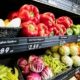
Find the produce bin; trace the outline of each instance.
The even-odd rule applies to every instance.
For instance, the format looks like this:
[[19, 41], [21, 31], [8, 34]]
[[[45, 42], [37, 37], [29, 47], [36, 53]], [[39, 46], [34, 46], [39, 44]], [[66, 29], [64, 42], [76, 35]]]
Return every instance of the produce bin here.
[[19, 35], [20, 29], [21, 28], [0, 28], [0, 37], [17, 37]]
[[[2, 71], [3, 70], [4, 71], [6, 69], [4, 68], [5, 69], [1, 68], [1, 66], [4, 66], [8, 68], [11, 68], [13, 73], [14, 73], [14, 69], [15, 67], [18, 71], [18, 75], [19, 73], [18, 78], [20, 80], [24, 80], [24, 79], [19, 69], [15, 63], [11, 61], [13, 60], [12, 59], [7, 57], [5, 58], [6, 57], [2, 57], [2, 59], [0, 59], [0, 70]], [[7, 74], [4, 74], [8, 71], [4, 72], [3, 74], [3, 71], [1, 75], [0, 75], [0, 79], [3, 79], [1, 78], [3, 77]], [[1, 77], [2, 74], [3, 76]]]

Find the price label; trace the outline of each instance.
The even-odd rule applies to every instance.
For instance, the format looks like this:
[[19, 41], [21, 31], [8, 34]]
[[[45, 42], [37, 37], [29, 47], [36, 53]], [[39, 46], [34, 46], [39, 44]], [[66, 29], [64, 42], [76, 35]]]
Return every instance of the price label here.
[[11, 47], [6, 47], [4, 48], [0, 48], [0, 54], [8, 53], [12, 53], [14, 51], [9, 48]]
[[31, 50], [40, 48], [40, 44], [32, 44], [28, 45], [28, 50]]
[[17, 44], [19, 41], [16, 39], [7, 39], [9, 40], [4, 39], [0, 39], [0, 45], [11, 44]]
[[78, 42], [80, 42], [80, 39], [77, 39]]
[[80, 40], [80, 36], [78, 36], [77, 39], [78, 43]]
[[60, 45], [62, 45], [66, 43], [66, 41], [65, 40], [61, 40], [60, 43]]
[[29, 38], [27, 39], [28, 43], [35, 42], [40, 42], [45, 41], [45, 38], [44, 37], [40, 38], [42, 37], [38, 38], [40, 37], [36, 38]]
[[60, 39], [68, 39], [68, 36], [60, 36]]

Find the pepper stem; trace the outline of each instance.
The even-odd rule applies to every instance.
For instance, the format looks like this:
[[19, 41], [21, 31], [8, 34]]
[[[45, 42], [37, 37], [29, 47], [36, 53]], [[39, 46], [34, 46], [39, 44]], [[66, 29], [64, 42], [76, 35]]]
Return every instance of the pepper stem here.
[[35, 32], [35, 27], [31, 24], [29, 26], [29, 30], [33, 32], [34, 30]]
[[30, 12], [30, 16], [33, 18], [34, 17], [34, 13], [32, 12]]

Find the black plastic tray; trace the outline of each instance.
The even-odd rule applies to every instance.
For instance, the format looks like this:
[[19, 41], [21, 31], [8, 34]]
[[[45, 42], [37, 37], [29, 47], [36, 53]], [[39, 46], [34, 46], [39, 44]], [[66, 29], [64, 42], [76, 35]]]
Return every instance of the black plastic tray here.
[[60, 80], [60, 77], [65, 75], [66, 74], [70, 71], [71, 71], [72, 67], [68, 68], [67, 69], [67, 70], [62, 72], [62, 73], [59, 74], [50, 79], [47, 80]]
[[16, 28], [12, 27], [14, 28], [10, 27], [0, 27], [0, 39], [2, 37], [6, 37], [11, 38], [9, 37], [14, 37], [18, 36], [19, 32], [20, 32], [20, 28]]
[[73, 68], [72, 71], [71, 71], [62, 78], [61, 80], [68, 80], [73, 77], [76, 72], [80, 71], [80, 67], [76, 67], [78, 68]]

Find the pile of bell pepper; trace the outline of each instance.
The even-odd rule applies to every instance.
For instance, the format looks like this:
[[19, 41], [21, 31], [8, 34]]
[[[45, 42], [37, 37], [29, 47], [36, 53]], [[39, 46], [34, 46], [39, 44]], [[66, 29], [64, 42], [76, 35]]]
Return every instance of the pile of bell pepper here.
[[23, 36], [31, 36], [29, 37], [34, 36], [46, 36], [61, 35], [62, 36], [66, 34], [67, 29], [71, 27], [73, 24], [73, 22], [71, 18], [67, 16], [62, 16], [56, 19], [54, 14], [51, 12], [46, 12], [41, 14], [39, 11], [39, 10], [36, 6], [29, 4], [31, 5], [28, 4], [23, 5], [22, 8], [21, 6], [19, 10], [11, 12], [10, 13], [8, 16], [8, 20], [9, 18], [10, 20], [17, 17], [21, 18], [21, 28], [22, 28], [21, 32]]

